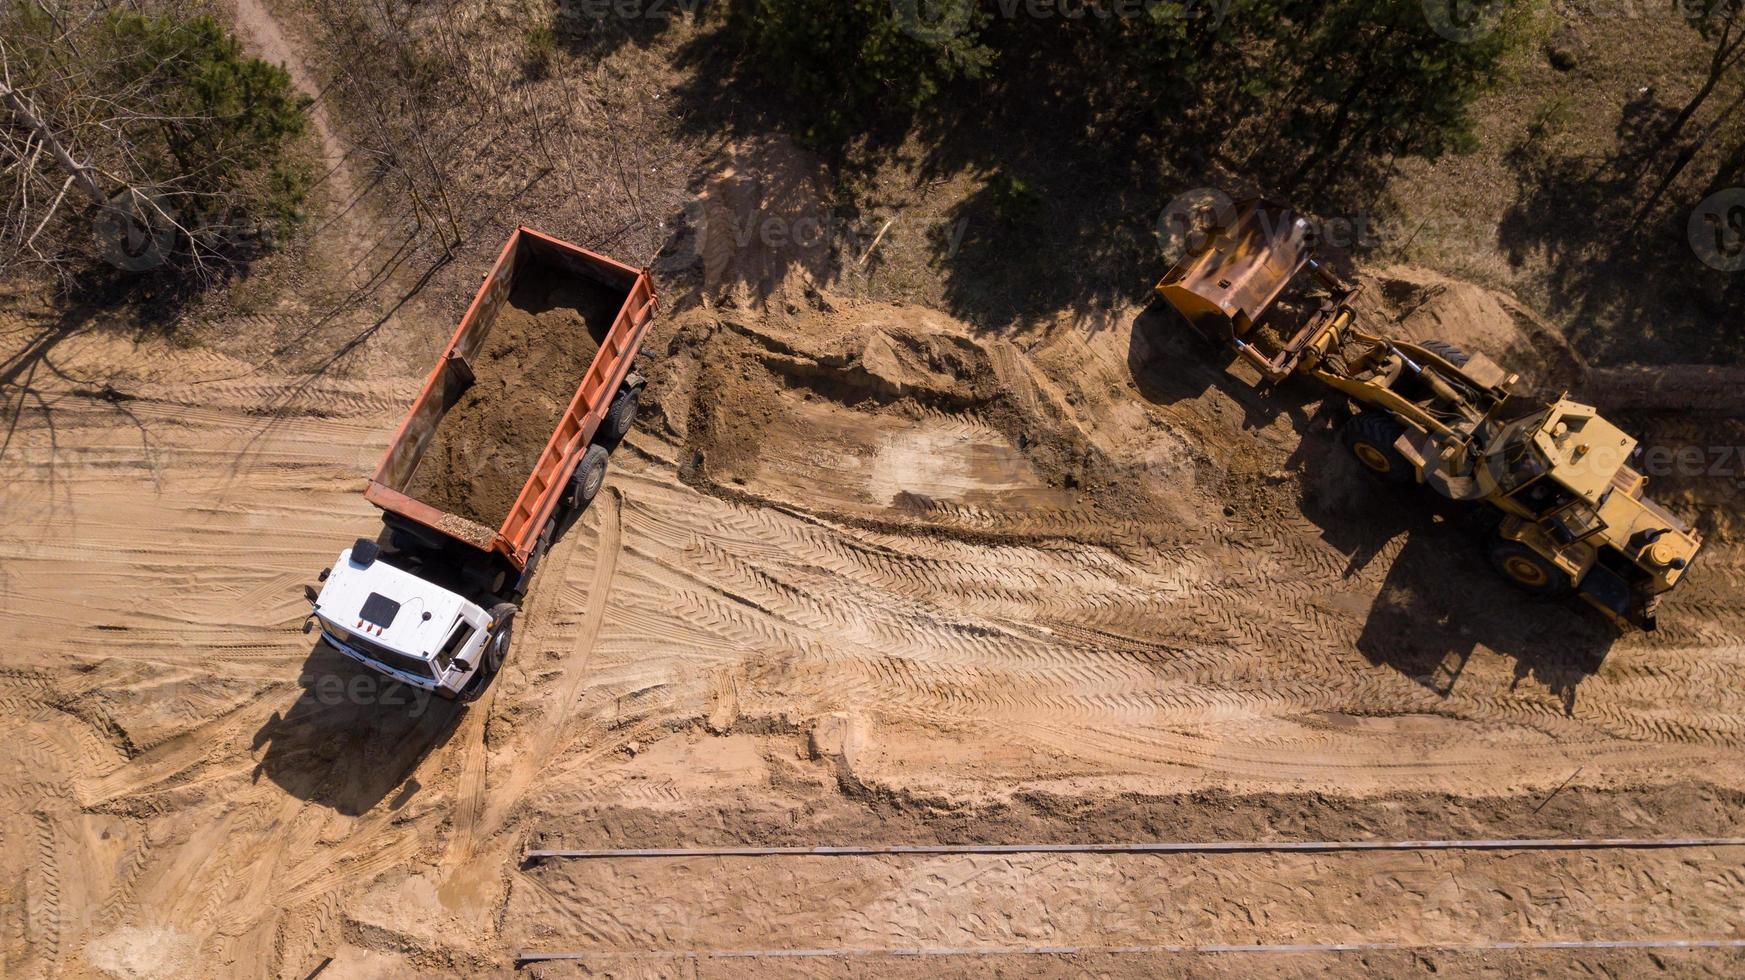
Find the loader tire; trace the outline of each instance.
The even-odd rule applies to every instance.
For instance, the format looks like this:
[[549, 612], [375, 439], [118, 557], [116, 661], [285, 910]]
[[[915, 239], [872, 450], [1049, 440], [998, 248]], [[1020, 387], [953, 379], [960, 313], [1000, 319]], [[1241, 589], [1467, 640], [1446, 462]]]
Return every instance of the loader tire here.
[[1437, 339], [1424, 341], [1420, 346], [1436, 354], [1455, 366], [1464, 368], [1470, 359], [1470, 355], [1459, 347], [1449, 342]]
[[572, 507], [578, 511], [584, 509], [599, 492], [604, 482], [607, 467], [608, 453], [604, 446], [597, 443], [589, 446], [577, 467], [572, 481], [571, 496]]
[[1369, 473], [1386, 482], [1401, 484], [1414, 482], [1416, 478], [1413, 466], [1394, 446], [1394, 442], [1405, 430], [1403, 425], [1391, 416], [1375, 411], [1363, 411], [1348, 422], [1344, 431], [1344, 441], [1356, 459]]
[[640, 388], [630, 387], [622, 390], [616, 395], [602, 423], [603, 438], [607, 441], [615, 443], [629, 433], [637, 414]]
[[1518, 588], [1533, 595], [1549, 598], [1565, 596], [1573, 590], [1573, 583], [1566, 572], [1525, 544], [1498, 536], [1493, 541], [1490, 548], [1490, 559], [1502, 576]]

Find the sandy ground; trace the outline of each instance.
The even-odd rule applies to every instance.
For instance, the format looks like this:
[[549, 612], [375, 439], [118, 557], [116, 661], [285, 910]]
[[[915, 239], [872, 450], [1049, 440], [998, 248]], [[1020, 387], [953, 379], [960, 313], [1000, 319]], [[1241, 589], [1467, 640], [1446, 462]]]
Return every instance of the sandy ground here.
[[[60, 341], [5, 443], [0, 707], [12, 736], [0, 744], [6, 975], [304, 975], [332, 956], [326, 975], [507, 970], [517, 948], [636, 954], [609, 968], [668, 975], [672, 950], [840, 947], [1487, 941], [1740, 936], [1741, 853], [998, 858], [520, 866], [524, 846], [768, 842], [1738, 834], [1744, 554], [1723, 526], [1656, 633], [1614, 640], [1578, 608], [1527, 602], [1494, 579], [1456, 519], [1356, 479], [1308, 392], [1256, 393], [1139, 310], [1009, 343], [919, 308], [831, 301], [802, 313], [758, 315], [696, 307], [660, 324], [648, 415], [616, 454], [607, 494], [557, 543], [539, 575], [505, 674], [471, 709], [404, 699], [301, 634], [301, 585], [375, 519], [358, 492], [420, 379], [272, 376], [216, 354], [83, 332]], [[1453, 283], [1409, 284], [1404, 270], [1380, 284], [1402, 329], [1447, 335], [1487, 297]], [[1643, 968], [1648, 952], [1446, 954], [1475, 969]], [[1250, 971], [1226, 958], [1163, 953], [1077, 965], [1120, 973]], [[1484, 346], [1556, 374], [1525, 320]], [[1733, 972], [1736, 953], [1659, 954], [1680, 971]], [[1732, 495], [1696, 481], [1679, 506], [1733, 507]], [[758, 973], [755, 961], [684, 961], [701, 972]], [[15, 348], [47, 325], [25, 316], [6, 332]], [[1423, 969], [1420, 955], [1393, 952], [1370, 966]], [[954, 969], [1030, 969], [976, 959]]]
[[[8, 307], [0, 326], [7, 398], [0, 458], [0, 857], [0, 975], [125, 977], [509, 975], [518, 950], [580, 952], [582, 960], [522, 968], [533, 976], [1321, 976], [1331, 972], [1481, 975], [1739, 975], [1738, 950], [1495, 950], [1487, 942], [1745, 938], [1745, 848], [1643, 852], [967, 856], [523, 863], [525, 848], [777, 844], [1744, 835], [1745, 548], [1740, 545], [1740, 462], [1708, 450], [1745, 445], [1745, 429], [1719, 398], [1690, 410], [1681, 387], [1591, 373], [1554, 330], [1511, 299], [1408, 267], [1367, 271], [1366, 313], [1396, 331], [1480, 349], [1544, 387], [1617, 403], [1650, 445], [1704, 454], [1657, 477], [1660, 497], [1705, 526], [1711, 542], [1653, 634], [1615, 638], [1579, 608], [1530, 602], [1497, 581], [1457, 513], [1364, 482], [1336, 445], [1332, 407], [1308, 386], [1261, 392], [1156, 315], [1125, 307], [996, 336], [929, 309], [832, 297], [826, 255], [748, 250], [706, 229], [711, 215], [806, 214], [819, 177], [776, 145], [742, 150], [703, 189], [699, 211], [642, 365], [651, 380], [639, 426], [614, 454], [606, 493], [553, 545], [528, 597], [507, 666], [482, 701], [464, 709], [385, 686], [302, 633], [302, 586], [377, 519], [359, 494], [449, 328], [413, 310], [359, 329], [354, 355], [311, 376], [216, 352], [65, 327], [53, 313]], [[1402, 943], [1406, 948], [1268, 954], [1163, 950], [1161, 946]], [[238, 4], [254, 43], [282, 61], [295, 55], [259, 2]], [[308, 310], [286, 308], [235, 326], [305, 334]], [[322, 121], [336, 199], [361, 185]], [[708, 953], [810, 949], [857, 956], [725, 958]], [[433, 283], [465, 301], [483, 265]], [[330, 233], [361, 254], [365, 211]], [[979, 953], [924, 960], [888, 952], [918, 945]]]

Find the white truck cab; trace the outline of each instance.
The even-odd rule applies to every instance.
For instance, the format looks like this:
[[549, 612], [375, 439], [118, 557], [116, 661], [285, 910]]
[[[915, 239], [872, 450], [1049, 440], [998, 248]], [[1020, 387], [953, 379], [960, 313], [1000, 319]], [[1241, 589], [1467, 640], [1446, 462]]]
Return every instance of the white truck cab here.
[[499, 617], [459, 595], [391, 564], [373, 541], [362, 539], [341, 553], [333, 566], [322, 574], [324, 584], [310, 610], [326, 641], [341, 653], [390, 678], [448, 699], [472, 699], [499, 663], [508, 639], [508, 616], [499, 608]]

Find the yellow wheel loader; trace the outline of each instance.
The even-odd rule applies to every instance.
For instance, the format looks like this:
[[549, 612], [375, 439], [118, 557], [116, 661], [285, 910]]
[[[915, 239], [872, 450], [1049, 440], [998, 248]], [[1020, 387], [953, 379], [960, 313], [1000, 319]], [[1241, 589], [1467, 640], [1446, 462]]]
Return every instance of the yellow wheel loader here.
[[1348, 283], [1313, 259], [1314, 226], [1287, 207], [1259, 199], [1237, 204], [1230, 219], [1182, 258], [1156, 286], [1157, 294], [1203, 335], [1231, 346], [1270, 383], [1305, 374], [1344, 394], [1357, 410], [1343, 428], [1344, 441], [1360, 464], [1383, 481], [1424, 483], [1451, 499], [1488, 504], [1499, 518], [1489, 552], [1499, 572], [1521, 588], [1544, 597], [1577, 593], [1623, 629], [1654, 629], [1658, 602], [1679, 583], [1703, 543], [1699, 534], [1644, 494], [1646, 478], [1629, 465], [1638, 443], [1587, 406], [1562, 397], [1547, 405], [1511, 393], [1518, 379], [1484, 356], [1443, 341], [1409, 342], [1366, 329], [1352, 304], [1361, 287]]

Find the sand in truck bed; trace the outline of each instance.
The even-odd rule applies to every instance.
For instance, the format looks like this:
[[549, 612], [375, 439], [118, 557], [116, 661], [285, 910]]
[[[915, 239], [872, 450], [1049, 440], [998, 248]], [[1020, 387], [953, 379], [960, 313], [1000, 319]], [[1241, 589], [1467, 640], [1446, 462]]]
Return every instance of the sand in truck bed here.
[[520, 271], [509, 298], [472, 363], [475, 381], [441, 420], [405, 492], [420, 501], [495, 530], [503, 523], [591, 362], [623, 301], [623, 292], [564, 272], [534, 267]]

